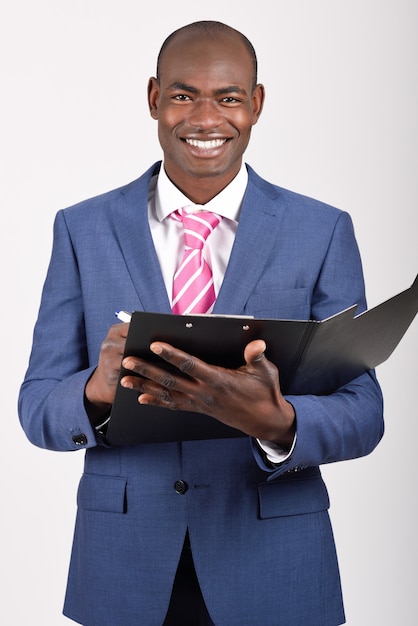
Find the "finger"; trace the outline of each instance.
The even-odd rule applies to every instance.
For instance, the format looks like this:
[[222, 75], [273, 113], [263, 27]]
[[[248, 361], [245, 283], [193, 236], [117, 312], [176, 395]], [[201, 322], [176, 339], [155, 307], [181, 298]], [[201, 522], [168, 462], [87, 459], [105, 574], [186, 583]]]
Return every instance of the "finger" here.
[[183, 351], [163, 342], [153, 342], [150, 346], [150, 350], [168, 363], [174, 366], [183, 374], [196, 379], [205, 380], [213, 368], [201, 360]]
[[122, 366], [127, 370], [134, 372], [140, 376], [129, 376], [129, 373], [120, 380], [123, 387], [133, 389], [139, 392], [162, 397], [163, 401], [172, 404], [171, 396], [167, 395], [175, 392], [183, 394], [193, 393], [194, 388], [196, 383], [189, 377], [180, 372], [176, 374], [175, 370], [169, 371], [165, 365], [159, 366], [135, 357], [127, 357], [122, 361]]
[[266, 343], [262, 340], [254, 340], [247, 345], [244, 350], [244, 358], [247, 365], [255, 364], [258, 363], [264, 359], [264, 355], [266, 348]]
[[141, 404], [151, 404], [156, 406], [160, 406], [172, 409], [176, 408], [173, 396], [174, 391], [169, 387], [165, 387], [155, 382], [141, 377], [133, 376], [125, 376], [121, 379], [120, 383], [122, 387], [135, 391], [138, 395], [138, 402]]
[[124, 323], [119, 322], [117, 323], [112, 325], [109, 330], [109, 335], [126, 338], [129, 330], [130, 325], [129, 321]]
[[140, 381], [153, 381], [164, 387], [173, 388], [176, 382], [176, 376], [159, 366], [135, 357], [127, 357], [122, 361], [122, 365], [125, 370], [134, 372], [140, 376], [140, 378], [127, 376], [125, 377], [129, 383], [135, 382], [135, 388], [139, 390]]
[[246, 365], [243, 369], [250, 373], [273, 384], [280, 393], [280, 379], [279, 372], [276, 366], [264, 355], [267, 348], [266, 343], [262, 340], [254, 340], [245, 346], [244, 354]]
[[[139, 394], [143, 394], [158, 395], [163, 390], [167, 391], [172, 388], [174, 383], [167, 381], [162, 378], [157, 382], [150, 378], [146, 378], [141, 375], [139, 376], [134, 376], [126, 375], [121, 378], [120, 383], [122, 387], [136, 391]], [[163, 384], [166, 383], [167, 387]]]

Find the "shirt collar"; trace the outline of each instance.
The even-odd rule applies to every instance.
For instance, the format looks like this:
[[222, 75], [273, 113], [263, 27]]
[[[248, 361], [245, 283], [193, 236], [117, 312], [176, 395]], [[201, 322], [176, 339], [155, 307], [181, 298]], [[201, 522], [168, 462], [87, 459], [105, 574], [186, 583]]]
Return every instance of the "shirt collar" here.
[[[228, 186], [207, 203], [204, 205], [193, 205], [204, 210], [213, 212], [235, 221], [238, 222], [242, 203], [248, 181], [248, 173], [244, 161], [239, 171], [235, 178], [230, 182]], [[168, 177], [162, 164], [158, 177], [155, 193], [155, 205], [157, 217], [160, 222], [164, 220], [168, 215], [179, 208], [193, 204], [171, 181]]]

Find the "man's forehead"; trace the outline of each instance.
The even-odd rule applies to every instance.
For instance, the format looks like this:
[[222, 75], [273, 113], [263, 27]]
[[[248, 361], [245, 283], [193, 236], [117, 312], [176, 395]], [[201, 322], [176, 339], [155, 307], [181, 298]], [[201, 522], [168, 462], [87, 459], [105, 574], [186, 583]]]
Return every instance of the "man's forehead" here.
[[161, 65], [171, 61], [177, 63], [181, 63], [183, 58], [190, 58], [192, 50], [196, 56], [196, 60], [202, 59], [206, 56], [215, 58], [221, 56], [225, 56], [230, 60], [239, 60], [243, 64], [245, 57], [250, 56], [241, 39], [236, 33], [224, 32], [219, 33], [203, 34], [192, 31], [184, 31], [177, 34], [168, 44], [164, 51], [160, 60]]
[[243, 43], [238, 33], [232, 30], [228, 30], [207, 32], [202, 32], [199, 30], [185, 29], [177, 32], [171, 39], [166, 46], [166, 50], [175, 45], [184, 46], [182, 45], [196, 43], [203, 47], [206, 45], [218, 45], [223, 42], [230, 42]]
[[160, 60], [160, 74], [171, 83], [178, 82], [189, 82], [197, 71], [202, 76], [224, 76], [225, 85], [242, 82], [247, 72], [252, 73], [252, 64], [250, 56], [242, 42], [237, 36], [211, 36], [199, 37], [194, 33], [181, 33], [166, 48]]

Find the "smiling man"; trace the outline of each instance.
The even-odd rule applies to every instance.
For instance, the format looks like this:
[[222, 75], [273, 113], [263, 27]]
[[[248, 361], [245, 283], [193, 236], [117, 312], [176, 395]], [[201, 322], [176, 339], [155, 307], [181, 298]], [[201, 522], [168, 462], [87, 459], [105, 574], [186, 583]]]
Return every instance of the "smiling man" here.
[[246, 433], [247, 437], [114, 446], [106, 441], [106, 421], [114, 399], [129, 323], [112, 323], [116, 309], [227, 314], [290, 319], [324, 319], [358, 302], [360, 310], [366, 307], [361, 263], [350, 217], [342, 211], [268, 183], [243, 162], [244, 153], [263, 108], [264, 87], [257, 83], [257, 59], [251, 43], [239, 32], [219, 22], [197, 22], [174, 31], [161, 46], [156, 75], [148, 81], [149, 112], [157, 122], [163, 158], [133, 183], [59, 212], [55, 222], [53, 251], [35, 331], [31, 358], [19, 400], [20, 422], [33, 444], [53, 450], [85, 449], [85, 469], [79, 486], [77, 518], [64, 613], [84, 626], [336, 626], [345, 622], [337, 559], [328, 513], [329, 501], [319, 465], [369, 455], [383, 434], [382, 397], [374, 372], [369, 372], [326, 396], [282, 395], [279, 371], [265, 356], [265, 342], [255, 340], [246, 346], [241, 367], [235, 370], [212, 366], [168, 344], [156, 342], [149, 347], [161, 364], [128, 356], [122, 363], [129, 373], [120, 384], [137, 392], [139, 402], [174, 410], [207, 414]]
[[205, 204], [221, 191], [235, 178], [241, 167], [242, 157], [250, 138], [252, 127], [257, 121], [261, 113], [264, 99], [264, 87], [256, 82], [257, 67], [255, 57], [245, 40], [232, 30], [221, 29], [212, 31], [212, 46], [202, 45], [202, 40], [193, 29], [185, 29], [166, 42], [159, 56], [157, 78], [150, 79], [148, 88], [151, 116], [158, 121], [158, 137], [164, 153], [164, 165], [167, 175], [188, 198], [197, 204]]

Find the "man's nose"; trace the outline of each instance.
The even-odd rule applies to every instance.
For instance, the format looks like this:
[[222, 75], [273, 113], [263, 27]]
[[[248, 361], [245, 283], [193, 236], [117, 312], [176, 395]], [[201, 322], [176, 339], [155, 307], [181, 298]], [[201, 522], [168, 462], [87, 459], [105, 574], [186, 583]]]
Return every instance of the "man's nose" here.
[[210, 99], [202, 99], [195, 102], [190, 116], [188, 121], [193, 126], [203, 129], [208, 129], [218, 127], [222, 122], [222, 115], [218, 103]]

